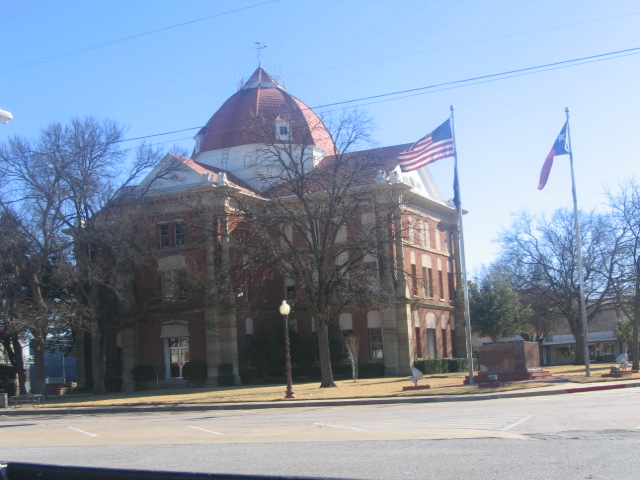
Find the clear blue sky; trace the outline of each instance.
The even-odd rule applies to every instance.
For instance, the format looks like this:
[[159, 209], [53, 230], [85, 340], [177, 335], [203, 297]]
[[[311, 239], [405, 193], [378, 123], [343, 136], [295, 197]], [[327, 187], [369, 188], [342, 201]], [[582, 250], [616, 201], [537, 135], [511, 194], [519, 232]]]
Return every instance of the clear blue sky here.
[[[86, 115], [110, 118], [128, 127], [128, 139], [200, 127], [235, 90], [238, 77], [248, 77], [257, 66], [254, 41], [267, 45], [261, 60], [268, 72], [285, 79], [288, 91], [312, 107], [540, 66], [640, 47], [640, 4], [633, 0], [456, 1], [324, 0], [318, 3], [295, 0], [259, 1], [149, 0], [94, 2], [63, 0], [1, 3], [3, 42], [0, 52], [0, 108], [13, 112], [14, 121], [0, 127], [0, 141], [13, 134], [33, 138], [49, 123]], [[594, 61], [491, 77], [494, 81], [468, 82], [418, 91], [419, 95], [396, 95], [358, 103], [376, 119], [375, 136], [381, 146], [414, 142], [445, 120], [454, 104], [462, 200], [469, 213], [464, 219], [468, 271], [493, 259], [498, 247], [492, 241], [501, 228], [511, 224], [511, 214], [522, 209], [548, 213], [559, 207], [571, 208], [569, 156], [557, 157], [546, 189], [537, 191], [540, 168], [565, 120], [564, 107], [569, 107], [579, 207], [589, 210], [603, 204], [603, 190], [637, 174], [640, 120], [640, 49], [624, 55], [606, 56]], [[452, 196], [453, 159], [445, 159], [430, 167], [446, 197]], [[196, 129], [149, 139], [191, 150]]]

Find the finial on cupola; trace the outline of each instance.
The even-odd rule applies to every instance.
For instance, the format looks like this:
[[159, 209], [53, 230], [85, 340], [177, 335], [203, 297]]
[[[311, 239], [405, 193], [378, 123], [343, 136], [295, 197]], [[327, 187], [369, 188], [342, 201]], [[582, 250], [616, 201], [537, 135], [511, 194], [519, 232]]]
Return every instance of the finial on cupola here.
[[261, 42], [254, 42], [256, 46], [252, 48], [257, 51], [258, 67], [260, 68], [262, 67], [261, 62], [261, 51], [266, 48], [267, 48], [267, 45], [262, 45]]

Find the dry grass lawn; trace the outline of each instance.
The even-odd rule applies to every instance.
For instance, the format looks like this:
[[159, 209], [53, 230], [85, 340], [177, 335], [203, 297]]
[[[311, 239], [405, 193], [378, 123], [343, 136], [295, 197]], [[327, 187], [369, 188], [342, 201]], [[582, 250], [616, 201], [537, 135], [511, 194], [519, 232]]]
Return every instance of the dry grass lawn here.
[[[294, 402], [303, 400], [340, 399], [437, 395], [453, 395], [483, 393], [549, 386], [548, 382], [524, 383], [515, 383], [499, 388], [481, 388], [463, 385], [465, 373], [448, 374], [425, 376], [418, 385], [430, 385], [429, 389], [403, 391], [403, 387], [413, 385], [409, 377], [389, 377], [372, 379], [348, 380], [337, 381], [337, 388], [320, 389], [317, 382], [294, 384], [296, 400], [284, 400], [285, 385], [247, 386], [159, 390], [116, 393], [102, 395], [84, 394], [72, 394], [61, 396], [50, 396], [47, 401], [47, 407], [73, 407], [78, 406], [91, 407], [98, 406], [163, 405], [244, 402], [277, 402], [281, 401]], [[596, 364], [591, 366], [592, 377], [584, 377], [584, 366], [565, 366], [545, 368], [559, 381], [569, 381], [577, 383], [588, 383], [620, 380], [615, 378], [602, 377], [614, 364]], [[633, 374], [622, 379], [640, 379], [640, 374]]]

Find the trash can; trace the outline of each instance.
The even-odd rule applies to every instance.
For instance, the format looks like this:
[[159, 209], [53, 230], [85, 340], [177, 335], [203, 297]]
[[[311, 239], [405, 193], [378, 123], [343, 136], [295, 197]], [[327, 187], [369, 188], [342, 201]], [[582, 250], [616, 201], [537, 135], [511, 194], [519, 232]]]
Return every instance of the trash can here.
[[8, 398], [8, 394], [6, 393], [0, 393], [0, 408], [9, 408]]

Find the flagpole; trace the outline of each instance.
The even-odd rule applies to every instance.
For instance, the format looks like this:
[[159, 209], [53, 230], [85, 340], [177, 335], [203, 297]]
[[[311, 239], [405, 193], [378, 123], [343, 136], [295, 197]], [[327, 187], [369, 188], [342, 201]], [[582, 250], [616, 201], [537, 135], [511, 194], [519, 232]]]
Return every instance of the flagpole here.
[[457, 149], [455, 137], [454, 114], [453, 104], [450, 108], [450, 116], [452, 137], [454, 149], [454, 202], [457, 212], [459, 232], [459, 248], [461, 268], [461, 275], [463, 291], [465, 324], [466, 330], [466, 339], [468, 366], [469, 385], [474, 385], [474, 379], [472, 341], [469, 307], [469, 302], [468, 287], [466, 275], [466, 266], [464, 246], [464, 239], [461, 202], [460, 195], [458, 169], [458, 162]]
[[585, 299], [584, 292], [584, 276], [583, 269], [582, 246], [579, 217], [577, 203], [577, 197], [575, 181], [573, 157], [573, 149], [571, 144], [571, 140], [569, 120], [569, 109], [565, 108], [567, 123], [567, 138], [569, 146], [570, 163], [572, 186], [574, 216], [578, 269], [579, 292], [580, 300], [580, 311], [583, 333], [584, 363], [585, 361], [585, 377], [591, 377], [587, 320]]

